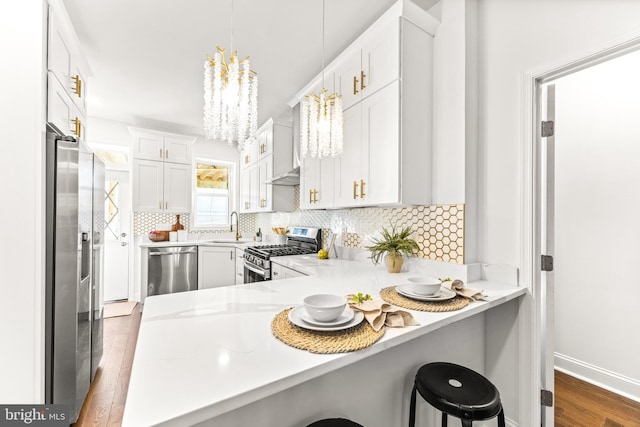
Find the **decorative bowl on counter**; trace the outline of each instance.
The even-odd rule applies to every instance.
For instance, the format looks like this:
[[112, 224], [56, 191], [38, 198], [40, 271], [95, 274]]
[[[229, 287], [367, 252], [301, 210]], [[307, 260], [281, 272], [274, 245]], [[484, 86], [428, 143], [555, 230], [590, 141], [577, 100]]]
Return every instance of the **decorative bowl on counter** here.
[[325, 294], [317, 294], [315, 295], [307, 296], [303, 301], [306, 310], [313, 320], [324, 322], [328, 322], [336, 319], [342, 314], [346, 306], [346, 297], [337, 295]]
[[167, 241], [169, 240], [169, 231], [162, 231], [154, 230], [148, 234], [149, 239], [154, 242], [158, 242]]

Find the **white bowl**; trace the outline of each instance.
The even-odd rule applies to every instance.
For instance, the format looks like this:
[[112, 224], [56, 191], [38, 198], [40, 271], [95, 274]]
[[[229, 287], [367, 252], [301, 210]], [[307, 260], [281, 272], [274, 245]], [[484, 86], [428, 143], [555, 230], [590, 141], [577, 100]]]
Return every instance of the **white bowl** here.
[[411, 286], [411, 290], [415, 293], [421, 295], [432, 295], [439, 291], [441, 286], [441, 280], [437, 278], [431, 277], [409, 277], [408, 280]]
[[346, 297], [337, 295], [325, 294], [317, 294], [306, 297], [303, 301], [305, 309], [312, 319], [321, 322], [327, 322], [337, 319], [344, 310], [346, 306]]

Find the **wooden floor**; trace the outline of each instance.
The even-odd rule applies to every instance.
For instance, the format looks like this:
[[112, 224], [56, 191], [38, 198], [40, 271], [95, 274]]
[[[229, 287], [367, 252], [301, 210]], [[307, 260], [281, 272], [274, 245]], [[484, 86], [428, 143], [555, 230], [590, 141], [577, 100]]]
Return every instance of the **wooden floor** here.
[[577, 379], [561, 372], [555, 370], [555, 427], [640, 427], [640, 403], [630, 400]]
[[121, 425], [131, 370], [141, 317], [140, 305], [138, 304], [131, 315], [104, 319], [104, 353], [96, 374], [82, 408], [77, 421], [73, 426], [80, 427], [104, 427], [102, 426], [113, 427]]
[[[78, 420], [74, 426], [79, 427], [119, 427], [121, 423], [141, 317], [140, 305], [137, 305], [131, 315], [104, 319], [104, 354], [96, 375], [80, 413]], [[555, 375], [555, 427], [640, 427], [640, 404], [557, 371]]]

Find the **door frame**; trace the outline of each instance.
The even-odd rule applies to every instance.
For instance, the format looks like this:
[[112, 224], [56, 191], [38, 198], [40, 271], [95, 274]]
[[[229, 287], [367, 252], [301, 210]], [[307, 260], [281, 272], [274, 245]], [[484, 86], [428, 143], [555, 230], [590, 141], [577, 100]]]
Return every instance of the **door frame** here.
[[[544, 206], [541, 205], [542, 196], [541, 180], [547, 178], [541, 176], [540, 146], [542, 142], [540, 133], [541, 113], [540, 102], [541, 86], [565, 76], [640, 49], [640, 35], [637, 34], [622, 40], [617, 40], [595, 48], [590, 52], [577, 57], [572, 57], [536, 68], [521, 74], [520, 84], [521, 94], [521, 121], [520, 148], [521, 168], [521, 239], [522, 243], [520, 256], [521, 276], [520, 285], [529, 289], [521, 305], [521, 314], [518, 326], [519, 335], [520, 363], [519, 372], [520, 376], [519, 393], [524, 404], [520, 405], [519, 418], [521, 425], [541, 425], [541, 409], [539, 405], [541, 384], [541, 366], [544, 361], [541, 353], [544, 334], [544, 310], [542, 297], [540, 262], [541, 255], [540, 214]], [[547, 420], [545, 427], [553, 425], [553, 420]]]

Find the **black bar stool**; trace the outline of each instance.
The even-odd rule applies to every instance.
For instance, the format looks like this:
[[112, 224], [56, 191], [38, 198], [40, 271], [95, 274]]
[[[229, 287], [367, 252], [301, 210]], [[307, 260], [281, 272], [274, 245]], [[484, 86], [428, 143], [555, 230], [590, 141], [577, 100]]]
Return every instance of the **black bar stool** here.
[[346, 419], [340, 418], [330, 418], [332, 419], [327, 419], [316, 421], [306, 427], [363, 427], [363, 426], [355, 422]]
[[443, 362], [435, 362], [421, 366], [416, 375], [411, 397], [410, 408], [409, 427], [415, 427], [416, 390], [431, 405], [442, 412], [442, 427], [447, 427], [447, 416], [451, 415], [460, 419], [463, 427], [471, 427], [473, 421], [486, 420], [498, 416], [498, 427], [505, 427], [505, 419], [499, 393], [495, 386], [487, 379], [475, 371], [459, 365]]

